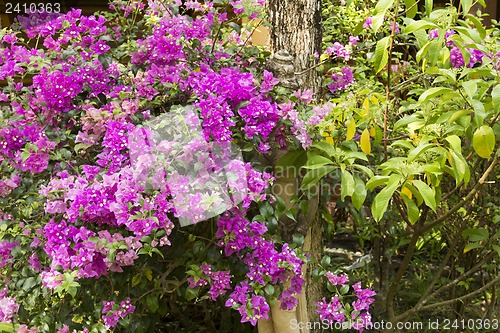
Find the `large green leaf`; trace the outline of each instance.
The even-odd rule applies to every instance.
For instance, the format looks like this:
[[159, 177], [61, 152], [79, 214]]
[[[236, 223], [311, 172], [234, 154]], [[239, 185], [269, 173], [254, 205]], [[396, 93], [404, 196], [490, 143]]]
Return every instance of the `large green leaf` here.
[[406, 0], [404, 1], [405, 3], [406, 15], [408, 18], [412, 18], [415, 17], [418, 11], [418, 7], [417, 0]]
[[489, 158], [493, 152], [495, 147], [495, 135], [493, 129], [487, 125], [483, 125], [474, 132], [473, 139], [473, 147], [476, 152], [480, 157], [485, 158]]
[[432, 22], [421, 20], [415, 20], [417, 21], [412, 21], [409, 25], [408, 24], [404, 30], [405, 33], [408, 34], [425, 29], [432, 29], [437, 28], [436, 24]]
[[362, 179], [356, 175], [354, 175], [354, 183], [355, 181], [354, 191], [351, 196], [354, 207], [358, 210], [361, 208], [366, 198], [367, 194], [366, 186], [365, 185]]
[[463, 11], [463, 15], [464, 15], [468, 14], [472, 6], [473, 2], [473, 0], [462, 0], [460, 1]]
[[462, 236], [472, 242], [475, 242], [488, 240], [489, 236], [489, 230], [483, 227], [479, 227], [481, 228], [471, 228], [467, 229], [462, 232]]
[[355, 189], [355, 182], [352, 174], [348, 171], [344, 169], [341, 174], [342, 174], [341, 187], [341, 199], [343, 202], [346, 196], [350, 196], [354, 193]]
[[412, 180], [412, 185], [416, 187], [422, 196], [423, 199], [427, 206], [433, 210], [435, 213], [436, 209], [436, 201], [435, 194], [434, 190], [430, 187], [425, 182], [418, 180]]
[[303, 190], [307, 190], [309, 189], [316, 184], [326, 175], [331, 172], [335, 170], [337, 168], [334, 166], [325, 165], [313, 170], [309, 170], [306, 175], [305, 175], [301, 185], [301, 189]]
[[402, 197], [404, 202], [407, 209], [407, 216], [410, 223], [415, 224], [418, 220], [420, 216], [420, 212], [418, 207], [413, 200], [408, 197], [405, 193], [402, 193], [401, 196]]
[[325, 141], [321, 141], [313, 144], [312, 147], [316, 148], [323, 151], [329, 155], [330, 156], [332, 156], [336, 154], [336, 152], [335, 147], [331, 144]]
[[315, 155], [307, 161], [306, 165], [303, 166], [303, 168], [313, 170], [325, 165], [331, 164], [333, 163], [331, 159], [325, 157], [320, 155]]
[[389, 202], [398, 186], [402, 176], [396, 174], [392, 174], [389, 179], [386, 187], [379, 192], [375, 198], [372, 204], [372, 215], [377, 222], [381, 220], [383, 216], [387, 209]]
[[456, 91], [450, 88], [442, 87], [434, 87], [425, 91], [419, 98], [419, 103], [423, 103], [429, 100], [434, 97], [441, 96], [439, 95], [444, 95], [449, 98], [458, 97], [460, 97], [460, 94]]
[[14, 325], [10, 323], [0, 323], [0, 332], [3, 333], [15, 333], [16, 331], [16, 329]]
[[407, 158], [409, 163], [413, 162], [416, 159], [423, 153], [429, 149], [435, 146], [435, 144], [431, 143], [423, 143], [425, 144], [420, 144], [415, 148], [410, 151]]
[[376, 73], [380, 72], [387, 64], [388, 62], [388, 49], [390, 42], [390, 38], [391, 37], [387, 36], [377, 42], [375, 51], [374, 56], [374, 65]]
[[391, 8], [394, 3], [395, 0], [379, 0], [377, 4], [374, 11], [372, 19], [372, 26], [374, 31], [377, 32], [380, 27], [382, 26], [385, 15], [386, 17], [386, 12]]
[[387, 181], [388, 183], [390, 177], [388, 176], [374, 176], [366, 183], [366, 187], [371, 190], [373, 190], [375, 187], [387, 184]]

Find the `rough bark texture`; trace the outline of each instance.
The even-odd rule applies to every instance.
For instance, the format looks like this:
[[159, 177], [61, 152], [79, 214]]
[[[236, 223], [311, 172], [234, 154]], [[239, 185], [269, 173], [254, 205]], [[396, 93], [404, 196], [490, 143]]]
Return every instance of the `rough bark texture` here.
[[[267, 0], [268, 20], [272, 27], [270, 33], [270, 41], [271, 51], [276, 61], [286, 63], [287, 54], [282, 51], [287, 50], [293, 58], [295, 73], [301, 73], [296, 76], [299, 89], [312, 88], [315, 98], [320, 97], [320, 76], [314, 68], [317, 62], [313, 55], [321, 52], [321, 0]], [[322, 229], [317, 211], [320, 196], [315, 196], [310, 200], [308, 213], [299, 215], [299, 224], [294, 228], [296, 233], [302, 233], [305, 237], [304, 250], [309, 251], [312, 258], [317, 259], [321, 257], [322, 251]], [[321, 287], [312, 280], [312, 265], [308, 265], [304, 277], [306, 281], [305, 291], [299, 298], [299, 302], [294, 319], [305, 324], [305, 322], [319, 322], [319, 317], [316, 312], [315, 303], [321, 300], [322, 292]], [[291, 331], [289, 324], [290, 318], [279, 313], [280, 320], [277, 313], [273, 312], [272, 321], [282, 322], [285, 317], [289, 328], [283, 327], [277, 322], [272, 325], [266, 323], [259, 327], [259, 332], [287, 333]], [[289, 87], [293, 86], [293, 78], [288, 79]], [[281, 73], [278, 77], [284, 81], [280, 76], [288, 77], [287, 73]], [[310, 332], [306, 328], [301, 333]], [[282, 180], [292, 182], [295, 180]]]
[[317, 61], [313, 56], [315, 52], [321, 53], [321, 0], [270, 0], [267, 2], [268, 10], [268, 20], [272, 27], [270, 34], [271, 51], [274, 53], [284, 49], [288, 50], [295, 59], [295, 67], [298, 73], [311, 69], [303, 74], [299, 75], [303, 87], [311, 88], [315, 94], [315, 98], [319, 96], [320, 88], [320, 81], [319, 76], [313, 68]]

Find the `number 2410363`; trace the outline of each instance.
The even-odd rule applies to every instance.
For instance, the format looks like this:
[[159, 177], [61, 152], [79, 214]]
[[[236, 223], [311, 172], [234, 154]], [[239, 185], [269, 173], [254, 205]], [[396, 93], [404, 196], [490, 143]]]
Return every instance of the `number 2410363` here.
[[61, 13], [61, 3], [53, 2], [55, 3], [41, 3], [31, 2], [21, 3], [17, 2], [17, 3], [6, 2], [5, 4], [6, 14], [21, 14], [44, 13]]

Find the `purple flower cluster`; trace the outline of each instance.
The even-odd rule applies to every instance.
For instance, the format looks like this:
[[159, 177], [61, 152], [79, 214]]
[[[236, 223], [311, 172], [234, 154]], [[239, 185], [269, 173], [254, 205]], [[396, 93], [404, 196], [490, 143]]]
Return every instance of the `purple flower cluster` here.
[[212, 267], [208, 264], [204, 264], [199, 267], [204, 276], [196, 278], [192, 277], [188, 278], [189, 286], [190, 288], [199, 287], [203, 287], [210, 284], [210, 289], [208, 293], [211, 300], [216, 301], [217, 297], [223, 294], [232, 287], [230, 286], [231, 280], [231, 275], [229, 271], [212, 271]]
[[51, 111], [62, 112], [66, 112], [70, 110], [74, 98], [82, 91], [83, 83], [80, 75], [77, 72], [67, 73], [57, 70], [50, 72], [46, 69], [42, 69], [41, 73], [33, 78], [33, 88], [35, 95], [35, 101], [38, 105], [42, 105]]
[[19, 306], [14, 298], [10, 297], [7, 297], [7, 291], [8, 290], [4, 289], [0, 291], [0, 322], [11, 323], [12, 321], [13, 316], [18, 312], [19, 308]]
[[462, 54], [459, 48], [455, 46], [450, 51], [450, 62], [453, 67], [458, 68], [464, 66], [465, 62]]
[[[357, 330], [361, 333], [371, 322], [371, 316], [369, 312], [369, 307], [375, 301], [373, 297], [377, 294], [369, 288], [362, 289], [360, 281], [351, 286], [356, 298], [348, 309], [344, 305], [344, 299], [346, 296], [347, 291], [342, 290], [327, 302], [325, 297], [321, 302], [316, 303], [317, 307], [317, 311], [322, 321], [324, 320], [331, 324], [335, 322], [345, 323], [347, 319], [351, 323], [349, 327]], [[349, 279], [346, 275], [339, 276], [327, 271], [325, 275], [331, 285], [336, 289], [338, 285], [344, 288], [348, 287]]]
[[[336, 42], [333, 44], [334, 45], [327, 48], [326, 53], [330, 56], [334, 55], [335, 56], [339, 58], [341, 58], [347, 61], [350, 59], [350, 56], [352, 52], [351, 48], [343, 45], [338, 42]], [[349, 44], [352, 45], [356, 45], [354, 44]]]
[[269, 91], [277, 82], [270, 72], [264, 74], [264, 82], [261, 86], [260, 93], [255, 85], [253, 75], [234, 68], [222, 68], [219, 73], [214, 71], [208, 66], [202, 66], [199, 72], [193, 72], [188, 81], [190, 87], [199, 100], [195, 105], [201, 109], [202, 123], [206, 139], [212, 139], [218, 142], [230, 141], [232, 134], [231, 130], [236, 124], [233, 119], [237, 113], [245, 124], [242, 130], [250, 140], [256, 135], [260, 135], [263, 141], [266, 141], [279, 120], [276, 105], [262, 93]]
[[234, 309], [237, 309], [241, 316], [241, 323], [248, 322], [255, 326], [259, 319], [269, 320], [269, 316], [270, 308], [264, 296], [255, 295], [252, 288], [247, 281], [245, 281], [236, 286], [233, 293], [231, 294], [229, 299], [226, 301], [225, 305]]
[[0, 268], [4, 267], [8, 265], [12, 264], [12, 260], [13, 258], [11, 252], [12, 248], [19, 245], [19, 242], [0, 241]]
[[332, 74], [331, 78], [333, 82], [328, 85], [328, 87], [331, 93], [336, 93], [337, 91], [341, 91], [346, 89], [350, 84], [354, 82], [353, 68], [346, 66], [342, 68], [340, 73], [336, 72]]
[[9, 178], [5, 179], [0, 179], [0, 198], [2, 197], [6, 197], [11, 191], [17, 187], [18, 187], [22, 180], [22, 178], [17, 175], [14, 175]]
[[307, 121], [307, 126], [315, 126], [319, 124], [325, 117], [331, 113], [334, 107], [334, 105], [330, 102], [328, 102], [320, 106], [314, 106], [312, 109], [312, 114], [308, 120]]
[[298, 111], [294, 109], [294, 104], [290, 102], [278, 105], [281, 115], [284, 119], [289, 121], [292, 123], [292, 127], [290, 129], [291, 133], [298, 139], [304, 149], [308, 148], [312, 144], [312, 140], [310, 136], [307, 131], [306, 122], [300, 119]]
[[[455, 68], [459, 68], [465, 66], [465, 60], [461, 50], [454, 41], [450, 40], [450, 37], [457, 33], [453, 30], [447, 30], [445, 34], [446, 46], [451, 47], [450, 54], [450, 64]], [[493, 55], [489, 55], [480, 50], [476, 48], [465, 48], [469, 52], [470, 58], [468, 65], [468, 67], [474, 67], [474, 65], [483, 63], [483, 58], [486, 57], [493, 58]], [[439, 31], [437, 28], [429, 31], [429, 38], [434, 39], [439, 38]]]
[[103, 301], [103, 306], [102, 313], [107, 315], [102, 315], [102, 319], [104, 323], [107, 330], [114, 327], [118, 324], [119, 320], [125, 318], [128, 314], [133, 313], [136, 307], [131, 304], [130, 298], [126, 298], [125, 300], [116, 305], [114, 301]]
[[264, 239], [263, 235], [267, 229], [264, 224], [255, 221], [251, 222], [245, 219], [242, 212], [233, 210], [233, 214], [225, 213], [218, 221], [218, 229], [216, 235], [220, 239], [219, 246], [224, 247], [225, 256], [236, 254], [243, 257], [243, 262], [248, 266], [249, 270], [246, 275], [248, 280], [241, 283], [236, 287], [225, 304], [238, 310], [242, 316], [242, 322], [249, 321], [254, 325], [259, 318], [267, 318], [269, 306], [263, 297], [253, 295], [251, 298], [248, 294], [253, 294], [256, 285], [263, 287], [269, 284], [276, 285], [289, 283], [288, 289], [284, 290], [278, 299], [283, 309], [291, 310], [296, 306], [297, 302], [295, 295], [301, 293], [304, 282], [302, 278], [302, 270], [303, 260], [298, 257], [294, 250], [290, 249], [286, 243], [279, 252], [274, 242]]

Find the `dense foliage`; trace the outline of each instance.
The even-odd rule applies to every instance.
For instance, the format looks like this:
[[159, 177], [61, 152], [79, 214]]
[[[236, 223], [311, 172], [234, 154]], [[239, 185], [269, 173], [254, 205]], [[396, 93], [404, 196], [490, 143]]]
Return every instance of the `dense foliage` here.
[[[372, 321], [369, 311], [375, 292], [360, 285], [373, 283], [379, 308], [373, 320], [399, 321], [429, 316], [434, 308], [456, 307], [443, 313], [459, 316], [468, 310], [455, 304], [486, 304], [485, 318], [493, 319], [497, 303], [500, 207], [497, 186], [500, 97], [499, 78], [500, 48], [498, 28], [484, 28], [480, 17], [471, 13], [471, 0], [435, 9], [432, 1], [324, 1], [324, 53], [315, 55], [324, 86], [319, 97], [306, 87], [289, 92], [265, 66], [271, 53], [250, 43], [253, 26], [246, 19], [264, 19], [263, 1], [155, 1], [143, 2], [115, 0], [110, 12], [87, 17], [77, 9], [61, 15], [43, 13], [20, 18], [14, 28], [1, 30], [0, 77], [5, 84], [0, 96], [0, 285], [0, 330], [23, 332], [102, 332], [107, 330], [141, 332], [174, 330], [236, 332], [267, 318], [274, 304], [293, 310], [305, 283], [303, 272], [308, 255], [301, 250], [305, 235], [296, 234], [286, 240], [279, 236], [283, 216], [294, 220], [307, 211], [307, 200], [319, 192], [326, 238], [344, 231], [353, 234], [370, 253], [361, 264], [337, 265], [335, 258], [324, 256], [314, 273], [318, 283], [325, 283], [331, 296], [317, 303], [319, 317], [327, 322], [352, 322], [359, 332]], [[285, 193], [276, 184], [280, 167], [291, 168], [301, 185], [297, 192]], [[281, 155], [274, 169], [263, 161]]]

